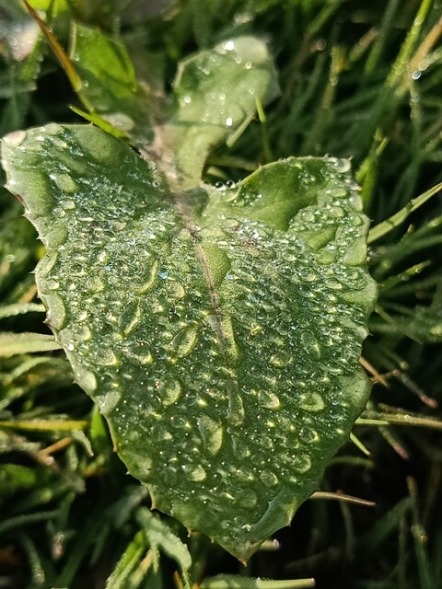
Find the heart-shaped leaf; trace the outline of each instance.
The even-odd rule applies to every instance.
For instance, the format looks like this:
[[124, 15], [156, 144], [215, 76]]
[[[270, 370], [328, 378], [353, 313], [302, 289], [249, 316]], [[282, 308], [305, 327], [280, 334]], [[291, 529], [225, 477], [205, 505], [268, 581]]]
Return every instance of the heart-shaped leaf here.
[[291, 158], [263, 167], [236, 186], [223, 189], [203, 185], [197, 190], [172, 194], [154, 166], [137, 156], [127, 145], [93, 127], [52, 125], [11, 135], [5, 139], [2, 154], [10, 189], [24, 202], [27, 217], [34, 223], [48, 251], [36, 271], [39, 293], [48, 310], [48, 320], [73, 367], [78, 383], [93, 397], [108, 420], [116, 448], [132, 474], [147, 484], [156, 507], [180, 519], [189, 528], [204, 532], [242, 560], [247, 559], [272, 532], [289, 523], [297, 507], [316, 489], [325, 465], [345, 440], [368, 395], [368, 382], [358, 364], [361, 342], [366, 334], [366, 321], [375, 297], [375, 288], [365, 269], [367, 222], [346, 160], [327, 158]]

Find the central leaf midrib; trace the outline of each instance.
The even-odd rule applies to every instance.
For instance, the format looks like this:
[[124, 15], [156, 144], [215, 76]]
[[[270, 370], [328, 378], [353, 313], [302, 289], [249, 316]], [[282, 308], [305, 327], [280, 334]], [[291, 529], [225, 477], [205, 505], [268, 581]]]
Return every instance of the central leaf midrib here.
[[[196, 258], [199, 264], [203, 278], [207, 286], [211, 308], [213, 312], [214, 322], [209, 323], [215, 334], [221, 355], [225, 363], [228, 368], [233, 368], [231, 358], [228, 352], [228, 336], [223, 328], [222, 319], [225, 315], [223, 313], [219, 295], [208, 257], [202, 245], [200, 235], [200, 228], [195, 219], [192, 208], [189, 202], [190, 198], [188, 192], [182, 189], [176, 178], [175, 171], [168, 173], [167, 166], [163, 164], [162, 167], [169, 185], [170, 190], [172, 207], [180, 220], [183, 228], [187, 231], [193, 245]], [[231, 417], [230, 412], [230, 408], [234, 406], [233, 400], [235, 396], [235, 385], [231, 371], [227, 370], [226, 374], [229, 402], [229, 417]]]

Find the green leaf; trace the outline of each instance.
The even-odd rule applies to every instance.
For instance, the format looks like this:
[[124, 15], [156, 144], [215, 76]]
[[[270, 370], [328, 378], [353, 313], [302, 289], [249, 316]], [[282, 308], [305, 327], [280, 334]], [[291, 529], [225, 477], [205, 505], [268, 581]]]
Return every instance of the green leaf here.
[[36, 333], [14, 333], [4, 332], [0, 334], [0, 357], [10, 357], [17, 354], [39, 353], [41, 352], [57, 350], [61, 347], [55, 340], [53, 336]]
[[[148, 577], [156, 587], [160, 579], [159, 568], [160, 552], [164, 552], [180, 566], [186, 589], [190, 589], [190, 584], [186, 571], [191, 567], [191, 557], [186, 545], [181, 541], [159, 517], [155, 516], [146, 508], [138, 508], [136, 518], [142, 529], [134, 538], [127, 548], [107, 582], [106, 589], [117, 589], [128, 584], [129, 576], [133, 578], [138, 576], [145, 579], [147, 571], [153, 563], [152, 577]], [[150, 563], [146, 569], [146, 555], [147, 547], [150, 547]], [[144, 562], [143, 566], [139, 566], [142, 557]]]
[[246, 126], [255, 114], [257, 100], [264, 104], [275, 98], [279, 92], [275, 71], [266, 44], [257, 38], [245, 36], [225, 41], [213, 49], [199, 52], [193, 56], [181, 62], [174, 85], [174, 89], [177, 100], [177, 111], [165, 126], [163, 132], [164, 149], [171, 149], [172, 166], [178, 168], [185, 186], [191, 187], [198, 182], [207, 157], [211, 150]]
[[93, 28], [76, 23], [73, 27], [71, 54], [75, 64], [75, 68], [81, 79], [82, 85], [79, 94], [86, 104], [99, 113], [101, 117], [121, 131], [136, 137], [141, 137], [145, 143], [152, 135], [149, 124], [148, 114], [150, 106], [147, 94], [140, 88], [135, 75], [135, 70], [124, 44], [118, 39], [112, 38]]
[[191, 557], [188, 548], [181, 541], [159, 517], [155, 516], [146, 508], [139, 508], [136, 515], [136, 519], [141, 526], [148, 543], [152, 550], [154, 565], [154, 569], [158, 570], [160, 551], [165, 553], [168, 557], [174, 560], [180, 567], [182, 572], [186, 577], [186, 571], [191, 567]]
[[118, 589], [122, 587], [127, 586], [128, 580], [135, 570], [146, 551], [147, 543], [145, 538], [142, 532], [138, 532], [128, 546], [118, 562], [106, 583], [106, 589]]
[[108, 420], [117, 450], [132, 474], [147, 484], [155, 507], [178, 518], [191, 529], [203, 532], [245, 561], [270, 534], [289, 523], [298, 506], [316, 489], [325, 467], [343, 442], [366, 402], [370, 384], [357, 362], [376, 291], [365, 267], [367, 223], [347, 160], [328, 158], [290, 158], [261, 168], [238, 185], [221, 190], [205, 185], [196, 190], [172, 194], [152, 164], [137, 156], [127, 145], [91, 126], [51, 126], [13, 134], [4, 140], [2, 155], [10, 190], [22, 197], [28, 218], [35, 224], [48, 252], [35, 271], [41, 299], [49, 310], [48, 320], [73, 367], [77, 382], [93, 397]]

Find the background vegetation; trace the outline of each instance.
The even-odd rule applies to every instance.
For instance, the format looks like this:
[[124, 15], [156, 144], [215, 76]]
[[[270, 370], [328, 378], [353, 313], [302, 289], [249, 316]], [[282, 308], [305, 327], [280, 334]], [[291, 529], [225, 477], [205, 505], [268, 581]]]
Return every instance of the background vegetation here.
[[[49, 8], [47, 16], [61, 45], [68, 46], [68, 25], [71, 18], [122, 37], [129, 48], [140, 78], [161, 94], [169, 89], [179, 59], [242, 32], [267, 38], [278, 67], [281, 94], [231, 146], [217, 151], [207, 164], [206, 181], [238, 180], [260, 164], [291, 155], [331, 155], [350, 158], [361, 188], [366, 213], [373, 219], [369, 268], [380, 285], [380, 297], [370, 325], [372, 335], [366, 342], [362, 361], [375, 382], [371, 401], [355, 428], [353, 442], [342, 449], [329, 468], [320, 488], [325, 492], [340, 492], [376, 502], [374, 507], [330, 501], [321, 495], [301, 507], [291, 527], [283, 530], [244, 566], [196, 534], [189, 539], [176, 522], [163, 518], [189, 546], [193, 559], [191, 575], [196, 587], [207, 577], [221, 573], [277, 579], [314, 577], [318, 587], [358, 589], [434, 589], [442, 585], [442, 449], [440, 432], [442, 309], [441, 202], [437, 196], [409, 215], [404, 223], [383, 235], [388, 225], [378, 225], [442, 180], [442, 47], [442, 3], [437, 0], [397, 0], [365, 2], [361, 0], [175, 0], [160, 14], [147, 15], [150, 2], [69, 0], [56, 2], [33, 1], [35, 8]], [[166, 549], [156, 574], [147, 542], [139, 536], [149, 498], [137, 481], [131, 479], [112, 450], [105, 425], [84, 393], [72, 384], [71, 368], [60, 353], [22, 353], [0, 335], [0, 587], [114, 587], [179, 588], [181, 583]], [[51, 121], [81, 121], [68, 106], [79, 101], [45, 41], [19, 2], [0, 1], [0, 134]], [[32, 228], [22, 216], [21, 206], [3, 189], [0, 194], [0, 331], [47, 333], [31, 272], [43, 252]]]

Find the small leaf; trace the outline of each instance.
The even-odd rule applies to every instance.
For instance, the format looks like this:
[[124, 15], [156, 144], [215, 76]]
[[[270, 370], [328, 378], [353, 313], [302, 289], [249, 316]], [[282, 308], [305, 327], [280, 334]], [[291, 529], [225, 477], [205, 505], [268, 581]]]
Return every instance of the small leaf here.
[[127, 546], [125, 551], [117, 563], [112, 573], [106, 583], [106, 589], [119, 589], [125, 586], [138, 565], [141, 559], [146, 552], [147, 542], [142, 532], [140, 530], [135, 536], [131, 542]]
[[191, 567], [191, 557], [187, 547], [170, 529], [160, 518], [154, 515], [147, 508], [139, 508], [136, 515], [137, 522], [142, 526], [142, 530], [153, 553], [154, 563], [154, 569], [158, 571], [158, 565], [160, 552], [164, 553], [178, 564], [181, 570], [184, 574]]
[[193, 56], [181, 62], [174, 86], [178, 104], [176, 113], [165, 127], [163, 140], [172, 153], [173, 162], [183, 175], [185, 185], [191, 187], [199, 181], [206, 158], [212, 149], [220, 144], [254, 116], [256, 109], [256, 101], [266, 104], [277, 96], [279, 92], [274, 67], [265, 43], [254, 37], [238, 37], [219, 44], [213, 49], [199, 52]]
[[72, 364], [78, 383], [93, 397], [110, 424], [115, 446], [132, 474], [147, 484], [155, 507], [178, 518], [188, 527], [205, 533], [244, 561], [275, 531], [289, 523], [298, 506], [317, 488], [322, 472], [340, 445], [347, 440], [352, 426], [365, 404], [370, 386], [357, 360], [377, 289], [365, 269], [367, 223], [347, 161], [330, 158], [290, 158], [261, 168], [236, 186], [222, 190], [206, 185], [192, 191], [172, 194], [152, 164], [138, 157], [127, 145], [91, 126], [51, 126], [11, 135], [3, 142], [2, 155], [10, 190], [20, 196], [48, 251], [35, 272], [41, 299], [49, 309], [48, 320]]
[[73, 30], [71, 51], [75, 66], [83, 84], [79, 91], [80, 97], [106, 120], [120, 131], [136, 137], [141, 136], [145, 142], [152, 136], [148, 121], [149, 101], [147, 94], [143, 93], [137, 82], [134, 67], [123, 43], [118, 39], [112, 38], [93, 28], [75, 23]]

